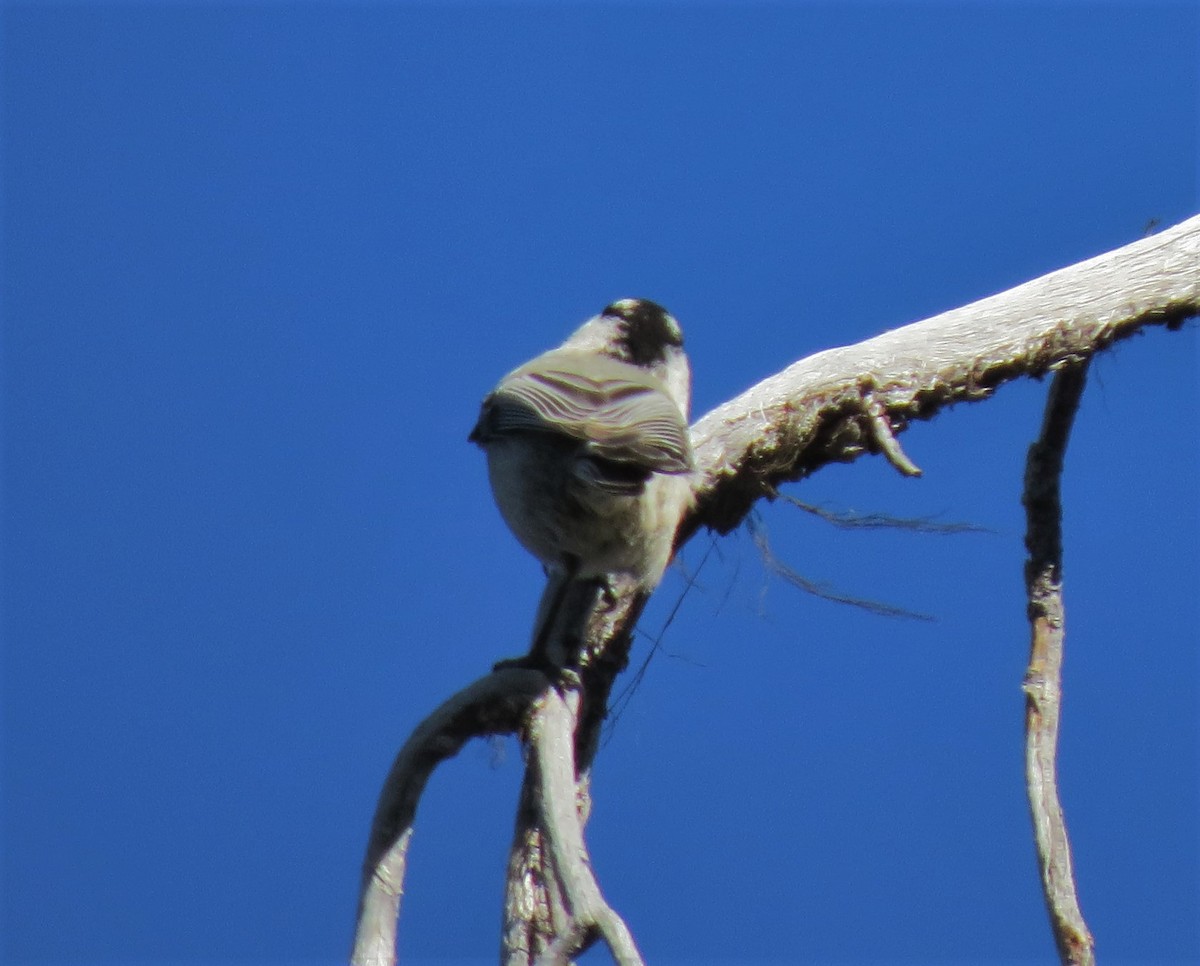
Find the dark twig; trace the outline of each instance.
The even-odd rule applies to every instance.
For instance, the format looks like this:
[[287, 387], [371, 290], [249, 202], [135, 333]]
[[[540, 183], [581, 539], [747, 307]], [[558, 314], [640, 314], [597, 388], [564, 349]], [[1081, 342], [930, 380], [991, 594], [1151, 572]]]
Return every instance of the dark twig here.
[[1070, 845], [1057, 786], [1056, 757], [1061, 701], [1061, 674], [1065, 633], [1062, 587], [1062, 562], [1060, 481], [1065, 451], [1086, 378], [1087, 363], [1066, 366], [1055, 374], [1049, 393], [1041, 433], [1028, 453], [1023, 500], [1027, 517], [1026, 546], [1029, 554], [1025, 569], [1031, 637], [1031, 655], [1023, 686], [1026, 697], [1026, 778], [1045, 902], [1062, 964], [1094, 964], [1094, 941], [1080, 910], [1072, 867]]
[[818, 518], [839, 528], [848, 530], [867, 529], [896, 529], [934, 535], [955, 535], [965, 533], [994, 533], [988, 528], [965, 522], [941, 522], [929, 517], [897, 517], [879, 513], [838, 512], [802, 501], [790, 494], [778, 493], [777, 497]]
[[714, 540], [706, 549], [695, 571], [684, 572], [685, 587], [676, 600], [657, 635], [652, 639], [650, 650], [634, 673], [610, 702], [605, 730], [610, 737], [633, 695], [638, 690], [646, 675], [653, 657], [660, 648], [665, 634], [674, 621], [691, 589], [696, 586], [699, 576], [716, 545]]
[[798, 588], [812, 595], [838, 603], [854, 606], [881, 616], [928, 621], [935, 620], [932, 616], [873, 600], [851, 596], [810, 580], [796, 571], [777, 557], [772, 550], [764, 525], [753, 512], [748, 518], [748, 529], [766, 567]]

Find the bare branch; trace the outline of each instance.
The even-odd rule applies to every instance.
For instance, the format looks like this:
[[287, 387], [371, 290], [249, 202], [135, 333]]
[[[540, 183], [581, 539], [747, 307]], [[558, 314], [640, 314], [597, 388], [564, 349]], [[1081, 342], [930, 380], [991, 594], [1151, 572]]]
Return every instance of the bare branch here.
[[576, 788], [574, 734], [580, 700], [579, 692], [568, 691], [564, 696], [553, 690], [545, 693], [537, 702], [530, 725], [530, 740], [535, 756], [542, 816], [555, 871], [570, 916], [565, 928], [558, 930], [555, 940], [538, 962], [549, 964], [565, 963], [588, 947], [598, 934], [605, 940], [615, 960], [622, 966], [640, 966], [642, 960], [626, 924], [604, 899], [591, 868], [583, 833]]
[[[760, 497], [774, 497], [776, 484], [804, 477], [829, 462], [849, 462], [865, 452], [882, 452], [905, 474], [919, 472], [895, 440], [913, 419], [925, 419], [955, 402], [986, 398], [999, 384], [1023, 375], [1037, 375], [1085, 358], [1152, 323], [1175, 327], [1200, 311], [1200, 220], [1199, 216], [1159, 234], [976, 303], [885, 334], [858, 345], [819, 353], [795, 364], [706, 415], [691, 430], [699, 469], [695, 508], [676, 534], [679, 547], [702, 526], [724, 533], [737, 526]], [[510, 862], [504, 945], [506, 963], [526, 964], [541, 952], [568, 955], [580, 941], [571, 919], [583, 907], [620, 961], [638, 962], [629, 932], [604, 903], [582, 849], [582, 830], [590, 805], [590, 772], [614, 679], [627, 665], [632, 630], [647, 600], [643, 589], [616, 581], [606, 589], [576, 587], [555, 613], [547, 653], [562, 657], [563, 681], [581, 689], [581, 704], [569, 707], [574, 747], [569, 749], [577, 819], [569, 822], [556, 807], [552, 834], [540, 805], [545, 769], [569, 759], [542, 762], [543, 748], [532, 748]], [[422, 790], [432, 770], [474, 736], [518, 731], [536, 696], [549, 693], [543, 672], [513, 667], [489, 675], [445, 703], [419, 727], [399, 754], [381, 795], [366, 861], [354, 960], [358, 966], [390, 966], [395, 960], [395, 934], [412, 823]], [[844, 599], [777, 565], [777, 571], [814, 593]], [[562, 746], [562, 732], [556, 729], [551, 745]], [[559, 696], [537, 707], [543, 715]], [[582, 877], [573, 855], [584, 856]]]
[[1082, 360], [1152, 323], [1174, 327], [1200, 311], [1200, 219], [1199, 215], [1162, 232], [968, 305], [886, 333], [856, 345], [824, 351], [797, 362], [707, 414], [691, 428], [701, 478], [696, 488], [697, 507], [678, 535], [682, 544], [702, 525], [726, 534], [737, 526], [758, 498], [769, 495], [779, 483], [802, 478], [830, 462], [849, 462], [866, 452], [883, 451], [888, 441], [869, 412], [872, 401], [882, 407], [893, 435], [914, 419], [926, 419], [953, 403], [987, 398], [999, 385], [1021, 376], [1038, 376], [1072, 361]]
[[[554, 642], [554, 646], [576, 656], [583, 698], [581, 705], [571, 711], [574, 717], [571, 756], [575, 805], [578, 811], [580, 834], [590, 812], [590, 766], [597, 750], [613, 682], [627, 664], [632, 632], [647, 598], [635, 582], [613, 577], [606, 592], [597, 595], [580, 586], [568, 598], [552, 633], [570, 639]], [[567, 894], [554, 860], [541, 802], [543, 781], [538, 765], [540, 756], [533, 740], [533, 726], [528, 737], [530, 750], [508, 867], [502, 960], [508, 966], [528, 966], [545, 958], [567, 932], [572, 915]], [[610, 931], [624, 929], [623, 925], [609, 924]]]
[[897, 439], [885, 407], [879, 399], [872, 396], [866, 400], [866, 411], [869, 418], [869, 425], [874, 443], [888, 460], [902, 475], [915, 477], [921, 476], [922, 472], [903, 451]]
[[540, 956], [567, 927], [566, 899], [554, 870], [539, 805], [539, 777], [534, 767], [527, 765], [517, 812], [515, 832], [509, 859], [506, 882], [501, 962], [507, 966], [531, 966]]
[[447, 700], [417, 727], [398, 755], [383, 787], [373, 823], [364, 865], [362, 887], [352, 961], [355, 966], [392, 966], [395, 962], [396, 929], [414, 817], [427, 780], [438, 764], [456, 754], [471, 737], [516, 732], [534, 698], [549, 687], [549, 681], [541, 671], [507, 668], [485, 676]]
[[1028, 453], [1023, 499], [1027, 516], [1026, 544], [1029, 555], [1025, 569], [1031, 637], [1031, 656], [1023, 687], [1026, 697], [1026, 779], [1045, 900], [1060, 959], [1065, 964], [1094, 964], [1094, 941], [1080, 910], [1072, 867], [1070, 845], [1057, 786], [1056, 758], [1061, 702], [1061, 674], [1065, 633], [1063, 609], [1060, 481], [1065, 451], [1086, 378], [1086, 362], [1059, 370], [1050, 388], [1041, 434]]

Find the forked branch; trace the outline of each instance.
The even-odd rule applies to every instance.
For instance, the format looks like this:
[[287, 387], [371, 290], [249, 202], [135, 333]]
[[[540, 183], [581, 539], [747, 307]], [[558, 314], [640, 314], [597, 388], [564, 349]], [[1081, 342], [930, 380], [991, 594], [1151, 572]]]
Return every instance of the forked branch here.
[[541, 804], [540, 811], [555, 873], [565, 905], [566, 921], [552, 943], [538, 961], [550, 964], [564, 963], [587, 948], [598, 935], [604, 939], [619, 966], [640, 966], [642, 960], [626, 924], [604, 899], [593, 872], [585, 843], [577, 793], [574, 744], [580, 699], [579, 692], [569, 691], [564, 695], [552, 689], [540, 698], [530, 724], [530, 743], [536, 754], [532, 766], [535, 770]]
[[[706, 415], [691, 428], [697, 462], [696, 505], [678, 530], [677, 547], [703, 526], [722, 533], [737, 527], [760, 498], [774, 496], [780, 483], [805, 477], [831, 462], [848, 462], [867, 452], [880, 452], [905, 474], [920, 472], [895, 439], [912, 420], [924, 419], [957, 402], [982, 400], [1005, 382], [1079, 362], [1152, 324], [1174, 328], [1200, 312], [1200, 215], [1160, 233], [958, 309], [883, 334], [860, 344], [821, 352], [795, 363]], [[546, 751], [537, 741], [527, 745], [528, 772], [510, 866], [503, 959], [512, 966], [533, 962], [540, 953], [566, 957], [580, 945], [570, 909], [585, 911], [619, 957], [636, 963], [627, 931], [604, 904], [588, 864], [582, 877], [570, 855], [578, 855], [588, 804], [590, 768], [613, 679], [626, 665], [630, 638], [645, 599], [637, 588], [614, 586], [608, 594], [592, 595], [585, 610], [560, 626], [573, 637], [562, 652], [577, 657], [581, 705], [566, 707], [573, 724], [573, 777], [577, 823], [554, 811], [557, 832], [550, 832], [550, 818], [529, 806], [545, 777]], [[382, 792], [366, 860], [355, 952], [357, 966], [384, 966], [395, 961], [395, 926], [415, 808], [431, 770], [471, 737], [517, 732], [538, 695], [550, 695], [541, 672], [511, 670], [489, 675], [446, 703], [420, 726], [399, 755]], [[539, 715], [558, 714], [558, 696], [539, 705]], [[551, 744], [561, 748], [561, 733], [555, 729]], [[574, 866], [570, 883], [557, 878]]]
[[363, 870], [363, 879], [352, 960], [353, 966], [390, 966], [395, 963], [397, 922], [407, 864], [407, 855], [419, 800], [430, 775], [441, 762], [455, 755], [469, 739], [482, 735], [516, 733], [535, 698], [549, 687], [549, 679], [538, 670], [505, 669], [492, 672], [448, 699], [419, 725], [400, 751], [385, 782], [374, 817]]

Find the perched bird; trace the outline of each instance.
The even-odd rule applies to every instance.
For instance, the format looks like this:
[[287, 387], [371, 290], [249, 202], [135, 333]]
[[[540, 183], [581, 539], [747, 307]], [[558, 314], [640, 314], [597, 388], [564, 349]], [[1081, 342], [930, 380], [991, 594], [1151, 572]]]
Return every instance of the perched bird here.
[[[522, 545], [542, 562], [559, 594], [570, 579], [628, 574], [649, 590], [658, 583], [669, 560], [677, 526], [690, 501], [693, 458], [687, 425], [690, 396], [690, 371], [678, 322], [661, 306], [649, 300], [625, 299], [613, 303], [581, 327], [562, 344], [509, 373], [485, 399], [470, 439], [486, 451], [493, 494], [504, 519]], [[547, 625], [547, 599], [538, 625]]]

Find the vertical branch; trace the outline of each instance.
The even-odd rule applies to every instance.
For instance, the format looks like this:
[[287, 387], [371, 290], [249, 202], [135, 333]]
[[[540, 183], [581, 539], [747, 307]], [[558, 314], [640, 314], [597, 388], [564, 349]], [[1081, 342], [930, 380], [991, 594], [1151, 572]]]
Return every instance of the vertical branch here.
[[547, 691], [536, 704], [530, 728], [534, 762], [539, 781], [539, 795], [545, 839], [550, 848], [552, 863], [569, 915], [566, 928], [560, 930], [542, 958], [543, 962], [554, 964], [565, 963], [586, 949], [598, 938], [603, 938], [616, 962], [622, 966], [641, 966], [642, 960], [627, 925], [604, 899], [593, 871], [583, 834], [583, 818], [579, 805], [574, 746], [581, 696], [578, 691], [557, 692]]
[[647, 599], [644, 590], [613, 576], [602, 593], [581, 584], [571, 590], [551, 631], [550, 648], [575, 656], [558, 689], [543, 694], [533, 706], [522, 733], [526, 757], [526, 769], [507, 874], [501, 961], [506, 966], [530, 966], [535, 963], [564, 963], [598, 939], [604, 939], [615, 961], [624, 966], [643, 962], [627, 926], [602, 897], [582, 834], [591, 810], [590, 772], [613, 681], [627, 663], [632, 629]]
[[505, 892], [501, 963], [505, 966], [526, 966], [539, 961], [556, 936], [566, 929], [566, 901], [555, 873], [538, 803], [539, 774], [531, 761], [526, 767], [516, 818], [513, 843], [510, 851]]
[[1062, 587], [1062, 560], [1060, 480], [1067, 442], [1085, 382], [1087, 362], [1062, 368], [1054, 376], [1039, 437], [1028, 452], [1023, 499], [1027, 520], [1026, 545], [1029, 554], [1025, 569], [1031, 637], [1031, 655], [1023, 686], [1026, 697], [1026, 778], [1045, 902], [1060, 958], [1064, 964], [1094, 964], [1094, 941], [1080, 910], [1072, 866], [1070, 845], [1058, 791], [1056, 761], [1061, 700], [1061, 673], [1065, 633]]
[[528, 761], [506, 891], [503, 964], [565, 964], [601, 937], [620, 966], [641, 966], [642, 960], [627, 925], [604, 899], [592, 868], [583, 833], [585, 811], [581, 806], [574, 747], [581, 697], [579, 691], [549, 689], [534, 703], [528, 724]]

